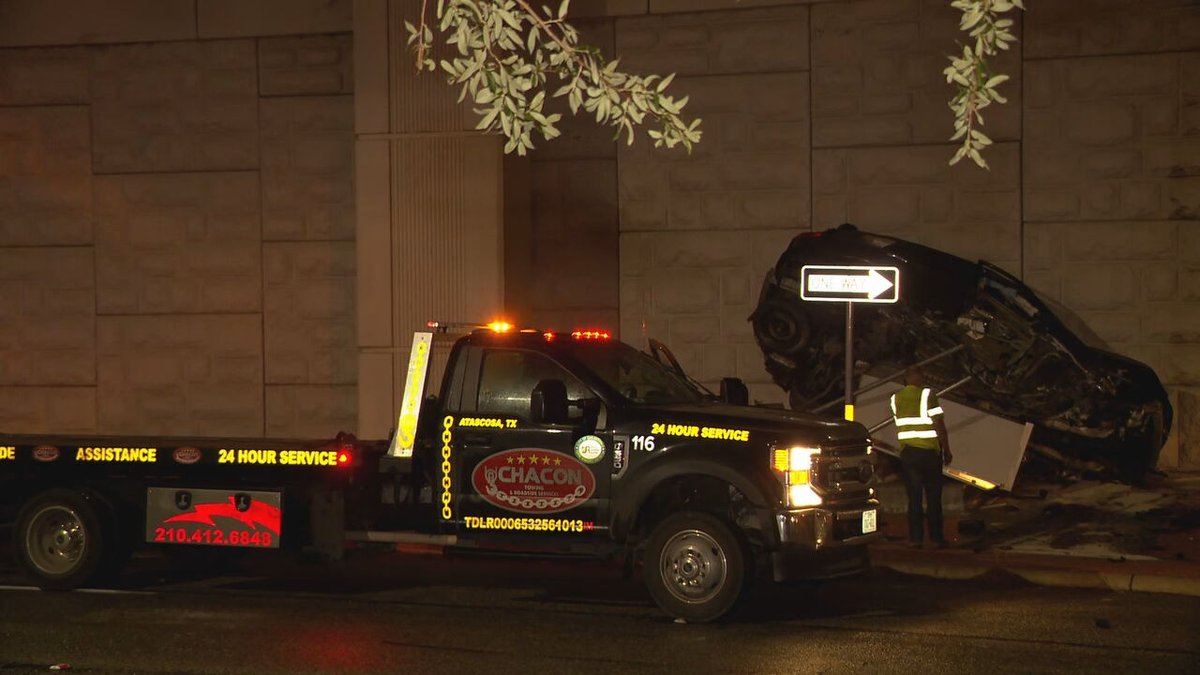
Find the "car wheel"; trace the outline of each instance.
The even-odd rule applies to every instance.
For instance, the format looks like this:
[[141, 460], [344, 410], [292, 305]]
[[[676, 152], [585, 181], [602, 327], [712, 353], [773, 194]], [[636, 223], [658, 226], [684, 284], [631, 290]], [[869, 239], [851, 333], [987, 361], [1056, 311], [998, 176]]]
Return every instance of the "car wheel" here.
[[710, 514], [695, 512], [683, 512], [672, 515], [661, 522], [650, 536], [644, 555], [644, 566], [647, 588], [657, 604], [671, 616], [691, 622], [706, 622], [715, 620], [726, 614], [738, 601], [746, 584], [746, 555], [740, 541], [730, 526]]
[[806, 347], [811, 340], [811, 321], [806, 311], [797, 300], [777, 296], [763, 302], [756, 310], [752, 318], [755, 335], [763, 349], [782, 354], [793, 354]]

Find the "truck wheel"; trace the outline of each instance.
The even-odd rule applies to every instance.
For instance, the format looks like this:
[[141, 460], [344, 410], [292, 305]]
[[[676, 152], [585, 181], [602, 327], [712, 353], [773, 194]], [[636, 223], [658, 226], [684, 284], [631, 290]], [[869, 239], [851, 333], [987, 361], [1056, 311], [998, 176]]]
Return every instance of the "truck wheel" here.
[[651, 535], [645, 550], [644, 565], [645, 582], [656, 603], [671, 616], [691, 622], [708, 622], [719, 618], [728, 612], [741, 596], [746, 580], [746, 556], [740, 541], [729, 526], [712, 515], [696, 512], [681, 512], [668, 517], [657, 526]]
[[40, 494], [25, 505], [19, 514], [15, 534], [15, 547], [19, 563], [40, 588], [50, 590], [69, 590], [83, 585], [93, 580], [101, 569], [106, 537], [101, 518], [95, 504], [81, 493], [63, 488]]

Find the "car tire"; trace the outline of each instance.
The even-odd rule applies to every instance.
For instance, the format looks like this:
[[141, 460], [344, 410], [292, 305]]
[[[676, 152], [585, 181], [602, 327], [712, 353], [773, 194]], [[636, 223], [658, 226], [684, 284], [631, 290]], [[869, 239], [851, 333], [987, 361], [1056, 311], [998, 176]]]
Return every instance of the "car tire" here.
[[37, 495], [23, 506], [18, 516], [14, 536], [14, 548], [20, 566], [39, 587], [45, 590], [70, 590], [93, 582], [112, 568], [106, 562], [112, 529], [106, 525], [102, 508], [93, 498], [81, 492], [67, 489], [53, 489]]
[[731, 526], [713, 515], [699, 512], [680, 512], [667, 517], [652, 532], [644, 552], [643, 567], [647, 588], [658, 606], [674, 618], [697, 623], [709, 622], [720, 618], [730, 611], [741, 597], [747, 584], [747, 554], [741, 541]]
[[760, 345], [766, 351], [786, 355], [794, 354], [808, 346], [812, 338], [812, 322], [805, 308], [796, 300], [780, 296], [776, 296], [766, 300], [758, 306], [752, 317], [753, 330]]

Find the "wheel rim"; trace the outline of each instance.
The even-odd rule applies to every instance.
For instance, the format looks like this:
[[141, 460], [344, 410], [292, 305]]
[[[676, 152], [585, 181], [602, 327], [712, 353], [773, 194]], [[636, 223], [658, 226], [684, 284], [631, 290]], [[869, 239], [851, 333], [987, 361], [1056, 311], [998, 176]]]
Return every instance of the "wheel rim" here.
[[71, 572], [81, 561], [87, 546], [87, 538], [86, 527], [77, 513], [68, 507], [55, 505], [45, 507], [32, 517], [26, 536], [26, 549], [31, 563], [40, 571], [48, 575], [62, 575]]
[[660, 559], [660, 571], [668, 591], [679, 600], [690, 603], [701, 603], [709, 601], [721, 592], [725, 585], [727, 577], [727, 559], [722, 547], [711, 535], [698, 530], [685, 530], [674, 535], [664, 545]]

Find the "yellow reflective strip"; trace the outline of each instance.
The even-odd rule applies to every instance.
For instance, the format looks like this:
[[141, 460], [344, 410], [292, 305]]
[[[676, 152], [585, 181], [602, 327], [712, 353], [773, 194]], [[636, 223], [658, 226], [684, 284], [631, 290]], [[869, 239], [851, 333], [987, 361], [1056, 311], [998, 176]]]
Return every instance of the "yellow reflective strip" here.
[[904, 418], [896, 418], [896, 422], [897, 426], [931, 425], [933, 422], [932, 418], [926, 417], [908, 417]]
[[890, 405], [893, 415], [896, 415], [896, 398], [894, 393], [890, 398]]
[[921, 390], [920, 413], [920, 417], [928, 417], [928, 400], [930, 393], [930, 389], [926, 388]]
[[906, 430], [904, 431], [899, 431], [897, 435], [898, 439], [902, 440], [920, 438], [936, 438], [938, 433], [934, 430]]
[[927, 410], [927, 415], [931, 417], [943, 414], [943, 410], [940, 406]]

